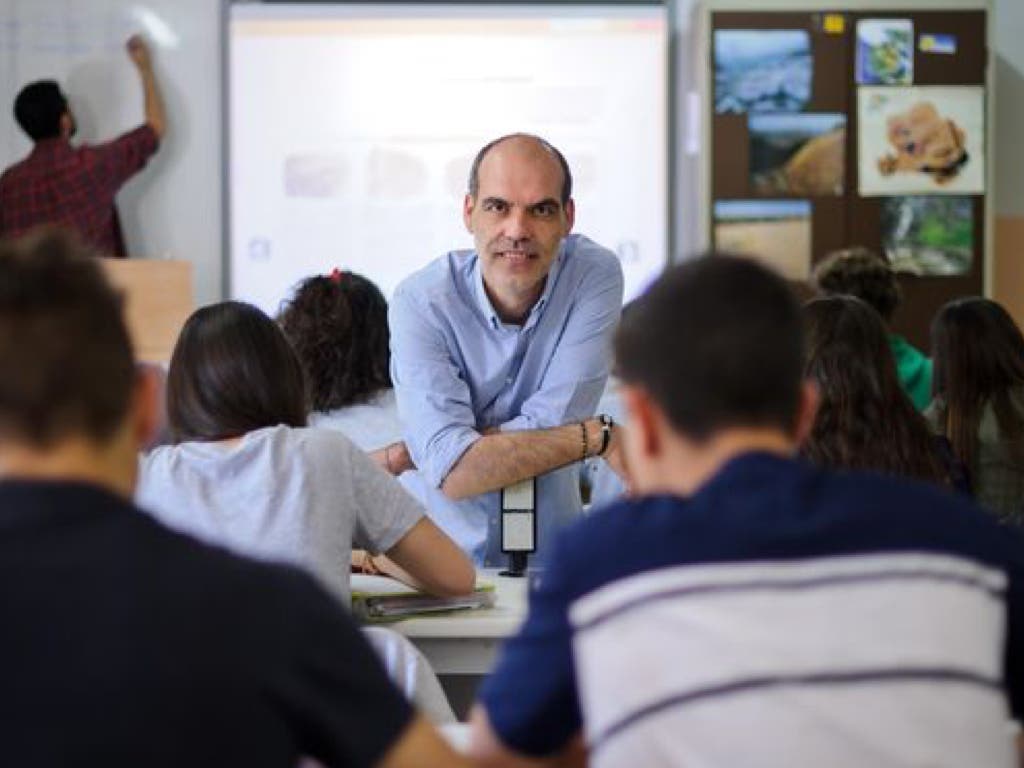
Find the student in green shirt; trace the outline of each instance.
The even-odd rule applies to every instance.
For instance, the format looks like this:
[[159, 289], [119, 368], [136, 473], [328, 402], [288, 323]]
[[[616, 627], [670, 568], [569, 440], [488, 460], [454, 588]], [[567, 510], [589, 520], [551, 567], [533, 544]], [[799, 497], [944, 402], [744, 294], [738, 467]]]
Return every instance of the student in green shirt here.
[[[812, 286], [823, 296], [852, 295], [872, 306], [888, 326], [903, 297], [895, 273], [885, 258], [864, 247], [854, 247], [831, 253], [817, 266], [812, 277]], [[900, 384], [918, 410], [925, 410], [931, 399], [932, 377], [932, 362], [928, 357], [909, 343], [904, 337], [892, 332], [889, 328], [889, 342], [896, 365]]]

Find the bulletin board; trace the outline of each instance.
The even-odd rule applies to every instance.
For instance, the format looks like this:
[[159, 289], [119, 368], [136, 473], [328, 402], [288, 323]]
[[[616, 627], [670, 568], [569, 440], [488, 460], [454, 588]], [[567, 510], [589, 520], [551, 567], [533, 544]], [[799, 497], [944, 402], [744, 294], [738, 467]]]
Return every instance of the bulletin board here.
[[893, 322], [894, 330], [927, 349], [930, 319], [944, 303], [956, 297], [984, 293], [987, 191], [990, 187], [986, 19], [985, 10], [944, 10], [940, 11], [776, 12], [715, 11], [710, 14], [710, 143], [709, 206], [711, 241], [718, 249], [757, 252], [796, 284], [803, 283], [812, 267], [832, 250], [860, 244], [888, 255], [898, 271], [905, 298]]

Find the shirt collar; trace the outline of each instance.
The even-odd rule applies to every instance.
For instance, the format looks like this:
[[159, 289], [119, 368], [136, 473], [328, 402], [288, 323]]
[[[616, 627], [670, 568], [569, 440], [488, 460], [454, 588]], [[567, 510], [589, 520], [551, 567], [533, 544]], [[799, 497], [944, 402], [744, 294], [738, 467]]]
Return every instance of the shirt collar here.
[[[537, 323], [548, 303], [566, 254], [566, 241], [564, 238], [548, 272], [542, 293], [530, 311], [522, 327], [523, 331], [531, 328]], [[504, 327], [505, 325], [496, 311], [487, 293], [483, 281], [480, 255], [475, 253], [473, 282], [475, 297], [479, 308], [492, 328], [497, 329]]]
[[57, 138], [44, 139], [35, 143], [30, 154], [35, 157], [52, 155], [65, 153], [72, 149], [70, 142], [64, 138], [57, 137]]

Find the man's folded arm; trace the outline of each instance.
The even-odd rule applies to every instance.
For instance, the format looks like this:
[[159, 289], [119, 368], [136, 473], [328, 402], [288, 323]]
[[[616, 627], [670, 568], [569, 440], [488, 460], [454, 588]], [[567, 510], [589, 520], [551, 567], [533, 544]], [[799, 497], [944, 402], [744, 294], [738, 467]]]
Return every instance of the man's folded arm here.
[[[580, 460], [584, 457], [584, 430], [579, 421], [554, 428], [513, 432], [496, 432], [485, 434], [471, 444], [452, 467], [441, 483], [441, 490], [450, 498], [458, 500], [502, 488]], [[586, 420], [586, 455], [594, 455], [601, 447], [601, 425], [597, 419]]]

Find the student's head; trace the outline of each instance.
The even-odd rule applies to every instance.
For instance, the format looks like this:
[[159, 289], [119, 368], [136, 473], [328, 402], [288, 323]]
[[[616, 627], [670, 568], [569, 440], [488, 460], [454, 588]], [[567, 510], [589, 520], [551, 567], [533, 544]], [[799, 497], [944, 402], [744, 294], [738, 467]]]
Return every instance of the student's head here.
[[14, 105], [14, 115], [19, 125], [34, 142], [61, 137], [69, 137], [75, 133], [75, 123], [66, 98], [54, 80], [43, 80], [31, 83], [23, 88], [16, 97]]
[[304, 368], [310, 392], [311, 408], [317, 411], [329, 411], [365, 401], [380, 390], [391, 388], [388, 314], [388, 305], [380, 291], [372, 282], [355, 273], [335, 270], [330, 276], [315, 276], [302, 281], [280, 315], [279, 321], [285, 334], [291, 342]]
[[[668, 269], [633, 306], [620, 325], [615, 341], [616, 364], [629, 417], [626, 446], [632, 478], [638, 491], [650, 490], [666, 455], [663, 446], [680, 440], [692, 447], [711, 446], [725, 433], [755, 432], [776, 435], [794, 448], [813, 413], [813, 394], [802, 385], [803, 333], [799, 309], [786, 283], [764, 267], [741, 257], [711, 254]], [[650, 467], [651, 477], [644, 479], [645, 467]]]
[[499, 312], [527, 309], [540, 297], [545, 280], [563, 239], [571, 230], [574, 218], [574, 204], [571, 198], [572, 182], [570, 171], [562, 154], [545, 140], [528, 134], [515, 134], [499, 138], [482, 148], [473, 163], [463, 213], [465, 226], [473, 236], [481, 267], [485, 287]]
[[816, 267], [812, 276], [812, 285], [823, 296], [848, 295], [855, 296], [870, 305], [888, 325], [902, 298], [900, 287], [895, 274], [887, 260], [880, 255], [866, 248], [855, 247], [831, 253]]
[[297, 427], [306, 425], [306, 395], [304, 377], [297, 357], [278, 326], [258, 308], [242, 302], [228, 301], [201, 308], [192, 314], [185, 324], [173, 351], [167, 379], [167, 413], [173, 435], [177, 441], [206, 441], [239, 437], [250, 431], [280, 424]]
[[865, 302], [852, 296], [835, 296], [809, 301], [803, 309], [807, 338], [805, 376], [817, 384], [820, 395], [819, 409], [812, 430], [800, 449], [803, 455], [820, 466], [851, 469], [867, 469], [939, 482], [945, 482], [945, 474], [937, 459], [933, 442], [925, 421], [901, 388], [885, 325], [876, 311]]
[[949, 302], [937, 314], [931, 326], [931, 350], [934, 362], [933, 391], [946, 407], [946, 432], [957, 454], [970, 466], [974, 458], [974, 449], [982, 409], [991, 401], [1002, 434], [1007, 437], [1015, 437], [1021, 430], [1020, 420], [1015, 414], [1009, 398], [1011, 392], [1024, 386], [1024, 336], [1007, 312], [998, 303], [982, 298], [972, 297]]
[[11, 475], [65, 477], [100, 481], [123, 493], [129, 493], [134, 481], [137, 449], [155, 425], [156, 379], [136, 372], [131, 345], [122, 315], [122, 298], [108, 283], [93, 254], [67, 235], [47, 230], [18, 242], [0, 243], [0, 388], [0, 473]]

